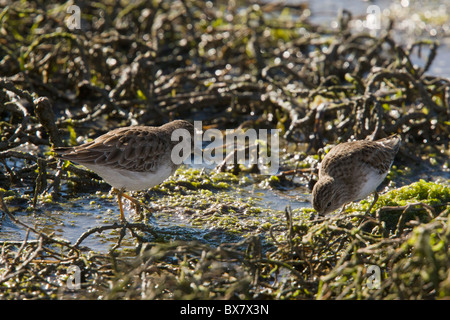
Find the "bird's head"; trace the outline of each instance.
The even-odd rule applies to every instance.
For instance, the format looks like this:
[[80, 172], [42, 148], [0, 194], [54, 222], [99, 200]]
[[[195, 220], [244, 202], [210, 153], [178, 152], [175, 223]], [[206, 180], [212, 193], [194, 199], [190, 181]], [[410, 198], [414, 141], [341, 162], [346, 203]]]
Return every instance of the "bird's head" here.
[[194, 133], [194, 126], [189, 122], [185, 120], [174, 120], [164, 125], [163, 128], [164, 128], [170, 132], [172, 132], [178, 129], [184, 129], [188, 131], [191, 137]]
[[347, 202], [345, 198], [345, 191], [334, 179], [330, 177], [322, 178], [314, 185], [312, 193], [312, 203], [314, 208], [318, 213], [319, 215], [323, 216], [331, 213], [342, 206]]

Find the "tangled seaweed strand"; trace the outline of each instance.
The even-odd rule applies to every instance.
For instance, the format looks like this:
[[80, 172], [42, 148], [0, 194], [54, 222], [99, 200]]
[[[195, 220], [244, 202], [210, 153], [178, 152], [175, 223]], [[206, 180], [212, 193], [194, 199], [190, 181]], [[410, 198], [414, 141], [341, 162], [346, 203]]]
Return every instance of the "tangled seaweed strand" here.
[[[97, 254], [84, 254], [63, 241], [58, 241], [46, 236], [34, 241], [25, 240], [21, 243], [4, 243], [0, 258], [0, 262], [6, 270], [0, 276], [0, 284], [9, 284], [0, 287], [2, 296], [8, 298], [70, 298], [74, 293], [63, 284], [70, 279], [66, 273], [69, 265], [76, 265], [83, 275], [81, 291], [75, 292], [85, 298], [122, 299], [302, 299], [315, 297], [322, 299], [424, 299], [449, 296], [450, 292], [449, 272], [450, 250], [449, 207], [420, 222], [412, 219], [392, 227], [402, 231], [384, 237], [389, 221], [380, 216], [378, 223], [366, 221], [354, 227], [354, 219], [361, 220], [363, 216], [338, 216], [319, 221], [306, 222], [300, 225], [292, 223], [292, 211], [286, 209], [286, 224], [274, 225], [272, 233], [282, 235], [274, 238], [276, 249], [264, 253], [260, 237], [250, 237], [239, 243], [224, 243], [216, 247], [196, 242], [144, 243], [139, 247], [135, 259]], [[380, 285], [371, 288], [367, 273], [368, 266], [377, 266], [382, 269]], [[20, 274], [20, 279], [35, 281], [41, 286], [31, 288], [17, 278]], [[58, 251], [58, 246], [66, 249]], [[19, 249], [10, 250], [14, 246]]]
[[[386, 236], [386, 218], [380, 218], [378, 222], [366, 221], [356, 227], [351, 223], [352, 219], [361, 219], [362, 216], [338, 216], [326, 219], [320, 223], [298, 225], [291, 228], [285, 242], [280, 244], [277, 251], [270, 253], [274, 260], [280, 260], [280, 255], [284, 257], [283, 261], [298, 271], [302, 277], [286, 284], [280, 296], [291, 298], [317, 291], [317, 299], [425, 299], [448, 296], [449, 292], [448, 272], [450, 257], [449, 245], [450, 235], [448, 225], [450, 219], [448, 207], [436, 216], [432, 215], [420, 225], [417, 220], [410, 220], [404, 225], [405, 221], [399, 220], [391, 236]], [[369, 266], [380, 268], [380, 283], [374, 288], [368, 273]], [[402, 216], [407, 212], [406, 208], [396, 207], [397, 212], [403, 210]]]
[[[409, 159], [448, 148], [450, 140], [450, 87], [448, 79], [426, 75], [438, 51], [438, 42], [421, 40], [405, 48], [394, 42], [389, 29], [377, 37], [362, 33], [354, 33], [347, 27], [352, 14], [344, 12], [338, 30], [329, 30], [310, 24], [302, 14], [303, 6], [290, 5], [289, 10], [301, 18], [294, 20], [280, 14], [280, 8], [273, 4], [254, 3], [246, 9], [230, 4], [220, 9], [204, 1], [77, 2], [82, 12], [81, 29], [68, 29], [68, 4], [16, 1], [1, 9], [2, 40], [0, 44], [0, 177], [2, 222], [7, 215], [12, 223], [21, 224], [3, 201], [3, 194], [13, 186], [30, 189], [32, 208], [39, 206], [38, 196], [49, 192], [57, 199], [62, 179], [79, 186], [99, 185], [101, 179], [95, 173], [56, 160], [47, 152], [49, 146], [73, 145], [116, 127], [135, 124], [158, 125], [174, 118], [201, 120], [210, 127], [229, 128], [244, 124], [281, 129], [287, 141], [308, 143], [308, 153], [316, 153], [325, 143], [371, 136], [375, 138], [401, 132]], [[286, 211], [286, 224], [272, 225], [272, 250], [263, 250], [260, 238], [251, 237], [239, 243], [215, 247], [195, 242], [143, 243], [135, 259], [90, 253], [26, 225], [21, 225], [38, 239], [2, 243], [0, 257], [0, 294], [2, 298], [63, 298], [78, 297], [174, 299], [185, 298], [352, 299], [442, 298], [450, 295], [449, 214], [448, 199], [431, 209], [424, 204], [379, 209], [377, 221], [362, 221], [362, 217], [345, 215], [336, 218], [294, 224], [290, 210]], [[73, 292], [63, 285], [68, 278], [67, 265], [78, 265], [83, 275], [81, 291]], [[380, 287], [374, 290], [367, 286], [367, 270], [370, 265], [381, 267], [383, 278]], [[428, 46], [429, 54], [423, 67], [412, 66], [411, 53]], [[390, 210], [399, 215], [393, 223], [382, 213]]]

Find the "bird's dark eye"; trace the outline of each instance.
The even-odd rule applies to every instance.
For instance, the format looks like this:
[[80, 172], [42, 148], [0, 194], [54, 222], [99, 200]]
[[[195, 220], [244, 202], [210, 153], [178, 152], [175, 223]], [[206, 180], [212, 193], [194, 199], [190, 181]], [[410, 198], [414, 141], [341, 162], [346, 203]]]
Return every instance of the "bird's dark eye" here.
[[330, 207], [331, 206], [331, 202], [330, 201], [327, 205], [327, 207]]

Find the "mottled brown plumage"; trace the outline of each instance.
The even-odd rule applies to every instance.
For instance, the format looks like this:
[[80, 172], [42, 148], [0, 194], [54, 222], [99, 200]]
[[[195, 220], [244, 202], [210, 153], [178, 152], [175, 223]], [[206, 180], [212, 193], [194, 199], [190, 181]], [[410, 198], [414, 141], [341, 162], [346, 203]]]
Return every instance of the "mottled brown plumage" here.
[[172, 141], [172, 133], [178, 129], [187, 129], [188, 139], [182, 141], [186, 147], [191, 146], [194, 129], [192, 124], [183, 120], [176, 120], [159, 127], [141, 126], [122, 127], [111, 131], [88, 143], [79, 146], [66, 148], [56, 148], [55, 151], [60, 158], [83, 165], [95, 172], [118, 192], [121, 219], [124, 220], [121, 198], [123, 196], [136, 203], [138, 201], [122, 193], [126, 191], [135, 191], [148, 189], [162, 182], [172, 174], [179, 167], [180, 163], [174, 163], [171, 155], [173, 147], [181, 141], [177, 140]]
[[148, 171], [155, 172], [162, 158], [170, 156], [168, 153], [172, 148], [175, 142], [172, 142], [170, 138], [171, 132], [157, 127], [134, 126], [119, 128], [111, 131], [88, 143], [79, 146], [67, 148], [58, 148], [54, 150], [64, 159], [69, 160], [85, 165], [100, 165], [111, 168], [118, 169], [122, 169], [139, 172], [144, 172]]
[[[377, 187], [385, 178], [391, 166], [395, 156], [400, 146], [401, 140], [399, 136], [397, 135], [375, 141], [364, 140], [342, 143], [332, 148], [324, 158], [319, 167], [319, 179], [313, 189], [312, 201], [313, 206], [320, 215], [324, 215], [330, 213], [348, 203], [357, 200], [367, 197], [370, 193], [375, 192]], [[377, 194], [375, 194], [375, 199], [371, 208], [377, 199]]]

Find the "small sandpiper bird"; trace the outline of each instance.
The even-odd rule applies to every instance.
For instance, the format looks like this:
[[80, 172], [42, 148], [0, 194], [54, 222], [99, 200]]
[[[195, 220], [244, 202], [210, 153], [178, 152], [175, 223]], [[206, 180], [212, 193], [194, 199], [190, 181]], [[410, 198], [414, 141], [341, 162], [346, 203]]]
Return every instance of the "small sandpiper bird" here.
[[[172, 158], [172, 151], [175, 145], [181, 143], [180, 149], [190, 150], [193, 141], [194, 127], [191, 123], [183, 120], [176, 120], [159, 127], [143, 126], [134, 126], [119, 128], [102, 135], [91, 142], [76, 147], [58, 148], [54, 150], [59, 157], [82, 165], [96, 173], [114, 188], [112, 189], [117, 193], [121, 220], [126, 222], [123, 210], [122, 197], [126, 198], [136, 205], [141, 206], [140, 202], [123, 192], [128, 191], [138, 191], [148, 189], [159, 184], [172, 175], [181, 164], [178, 160], [174, 162]], [[183, 139], [172, 141], [172, 133], [178, 129], [185, 129]], [[191, 155], [185, 152], [182, 157], [186, 158]]]
[[388, 173], [401, 144], [401, 139], [397, 134], [393, 136], [374, 141], [362, 140], [343, 143], [339, 144], [331, 149], [322, 161], [319, 167], [319, 179], [313, 188], [312, 197], [312, 203], [315, 210], [321, 215], [325, 215], [330, 213], [350, 202], [366, 198], [369, 194], [374, 193], [374, 199], [367, 212], [368, 214], [378, 199], [378, 194], [376, 189], [385, 178]]

